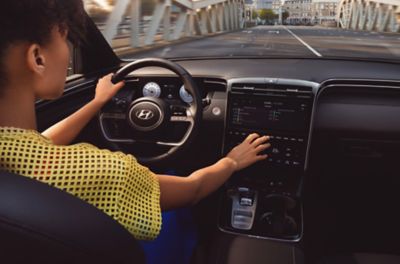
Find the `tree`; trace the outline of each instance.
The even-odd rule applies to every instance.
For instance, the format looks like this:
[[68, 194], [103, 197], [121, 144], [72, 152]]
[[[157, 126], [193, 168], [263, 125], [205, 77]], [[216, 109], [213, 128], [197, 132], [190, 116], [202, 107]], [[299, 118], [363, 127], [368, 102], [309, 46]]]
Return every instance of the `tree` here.
[[271, 22], [272, 21], [278, 17], [271, 9], [262, 9], [259, 11], [259, 15], [260, 19]]
[[258, 13], [254, 10], [252, 13], [252, 20], [254, 20], [258, 17]]
[[286, 21], [286, 20], [289, 16], [289, 12], [286, 10], [285, 9], [282, 13], [282, 21]]

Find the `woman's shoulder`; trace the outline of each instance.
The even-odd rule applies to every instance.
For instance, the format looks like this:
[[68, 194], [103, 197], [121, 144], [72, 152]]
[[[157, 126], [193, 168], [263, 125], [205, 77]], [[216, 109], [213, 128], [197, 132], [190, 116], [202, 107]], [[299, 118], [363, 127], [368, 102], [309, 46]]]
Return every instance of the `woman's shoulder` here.
[[105, 159], [126, 159], [136, 161], [136, 160], [132, 155], [128, 155], [118, 151], [114, 152], [107, 149], [101, 149], [89, 143], [78, 143], [70, 145], [56, 145], [48, 138], [37, 131], [11, 127], [0, 127], [0, 145], [10, 147], [14, 146], [19, 149], [23, 148], [38, 149], [39, 151], [63, 153], [69, 157], [87, 158], [94, 159], [98, 158]]

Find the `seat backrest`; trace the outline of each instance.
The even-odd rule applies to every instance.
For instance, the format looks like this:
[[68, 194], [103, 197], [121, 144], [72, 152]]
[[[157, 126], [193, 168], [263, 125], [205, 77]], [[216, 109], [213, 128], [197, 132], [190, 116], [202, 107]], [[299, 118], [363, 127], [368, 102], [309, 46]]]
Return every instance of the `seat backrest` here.
[[132, 235], [116, 221], [98, 209], [82, 200], [54, 187], [28, 178], [3, 171], [0, 171], [0, 263], [97, 263], [144, 263], [145, 259], [143, 251]]

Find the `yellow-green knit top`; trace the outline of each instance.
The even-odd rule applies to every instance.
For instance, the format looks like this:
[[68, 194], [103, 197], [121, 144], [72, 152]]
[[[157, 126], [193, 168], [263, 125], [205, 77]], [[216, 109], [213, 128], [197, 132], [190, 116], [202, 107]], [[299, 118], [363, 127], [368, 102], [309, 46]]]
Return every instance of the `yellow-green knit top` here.
[[160, 189], [157, 177], [147, 168], [139, 164], [133, 156], [101, 149], [86, 143], [63, 146], [54, 145], [50, 140], [33, 130], [0, 127], [0, 169], [41, 181], [78, 197], [95, 206], [115, 219], [138, 239], [145, 240], [153, 239], [159, 234], [161, 226]]

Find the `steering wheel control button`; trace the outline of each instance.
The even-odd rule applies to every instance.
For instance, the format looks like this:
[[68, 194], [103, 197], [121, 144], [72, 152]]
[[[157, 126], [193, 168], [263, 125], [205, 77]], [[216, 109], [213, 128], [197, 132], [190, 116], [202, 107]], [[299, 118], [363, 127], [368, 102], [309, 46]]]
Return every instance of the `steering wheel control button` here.
[[156, 103], [148, 101], [140, 102], [132, 106], [129, 112], [129, 120], [131, 125], [136, 129], [140, 131], [150, 131], [155, 129], [160, 126], [164, 119], [164, 115], [160, 107]]

